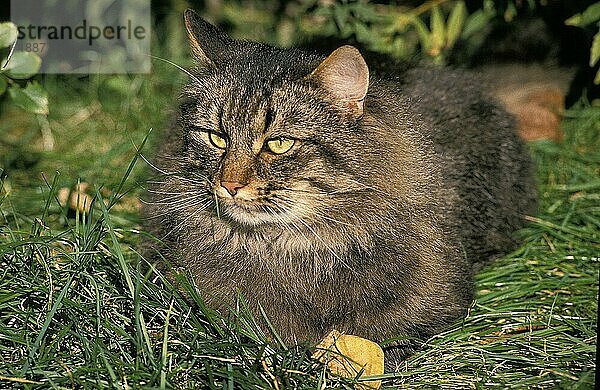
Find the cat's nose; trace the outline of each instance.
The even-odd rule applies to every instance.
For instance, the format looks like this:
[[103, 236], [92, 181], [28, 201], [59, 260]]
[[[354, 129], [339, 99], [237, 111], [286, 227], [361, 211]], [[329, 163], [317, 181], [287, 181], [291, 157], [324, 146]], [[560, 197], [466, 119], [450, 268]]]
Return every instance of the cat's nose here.
[[225, 188], [231, 196], [235, 196], [240, 188], [242, 188], [247, 184], [243, 184], [235, 181], [221, 181], [221, 186]]

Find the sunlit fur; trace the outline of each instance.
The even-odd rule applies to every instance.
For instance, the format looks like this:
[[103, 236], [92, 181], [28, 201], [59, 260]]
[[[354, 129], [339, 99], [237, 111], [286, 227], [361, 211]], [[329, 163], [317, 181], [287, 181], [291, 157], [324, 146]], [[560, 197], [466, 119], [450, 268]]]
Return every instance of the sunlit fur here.
[[[333, 329], [380, 341], [392, 337], [427, 338], [463, 315], [473, 299], [472, 267], [514, 247], [512, 232], [522, 226], [523, 214], [534, 212], [535, 194], [526, 148], [514, 134], [512, 119], [489, 98], [480, 92], [471, 76], [443, 69], [412, 68], [371, 78], [362, 116], [356, 117], [338, 105], [324, 89], [306, 78], [325, 57], [294, 50], [282, 50], [257, 43], [231, 40], [198, 18], [198, 41], [210, 63], [200, 56], [190, 84], [183, 91], [177, 123], [165, 133], [152, 167], [158, 177], [151, 182], [145, 212], [146, 227], [165, 242], [163, 255], [191, 273], [208, 303], [220, 310], [233, 303], [240, 291], [259, 318], [259, 304], [285, 342], [305, 341], [315, 343]], [[224, 169], [248, 171], [249, 183], [233, 197], [220, 184]], [[279, 155], [266, 151], [264, 143], [279, 136], [296, 140], [291, 150]], [[404, 341], [387, 351], [389, 368], [411, 351], [412, 342]], [[227, 150], [216, 148], [208, 140], [207, 130], [227, 134]]]

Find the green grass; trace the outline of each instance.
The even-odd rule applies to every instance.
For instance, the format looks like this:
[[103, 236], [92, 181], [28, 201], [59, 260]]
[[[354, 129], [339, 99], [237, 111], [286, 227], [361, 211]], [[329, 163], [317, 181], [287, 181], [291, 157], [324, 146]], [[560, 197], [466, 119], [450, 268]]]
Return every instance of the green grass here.
[[[144, 265], [137, 252], [142, 234], [139, 229], [139, 197], [145, 169], [142, 159], [133, 166], [138, 148], [150, 133], [144, 154], [156, 146], [184, 76], [170, 65], [155, 61], [152, 75], [69, 77], [48, 77], [43, 81], [50, 94], [51, 115], [43, 133], [38, 119], [5, 105], [0, 112], [0, 159], [5, 175], [0, 196], [0, 388], [144, 387], [293, 388], [315, 389], [323, 384], [351, 388], [351, 382], [325, 378], [322, 365], [311, 360], [305, 347], [286, 347], [267, 340], [242, 307], [231, 323], [204, 306], [190, 283], [183, 278], [177, 290], [157, 271]], [[541, 209], [521, 233], [525, 243], [516, 251], [488, 266], [476, 278], [478, 296], [466, 318], [425, 343], [422, 350], [408, 360], [399, 374], [383, 376], [384, 384], [421, 388], [555, 387], [594, 388], [600, 242], [600, 108], [583, 104], [567, 112], [563, 126], [566, 135], [564, 143], [540, 142], [530, 145], [538, 167]], [[79, 181], [91, 184], [88, 194], [97, 197], [91, 215], [71, 217], [55, 198], [59, 188], [71, 188]]]

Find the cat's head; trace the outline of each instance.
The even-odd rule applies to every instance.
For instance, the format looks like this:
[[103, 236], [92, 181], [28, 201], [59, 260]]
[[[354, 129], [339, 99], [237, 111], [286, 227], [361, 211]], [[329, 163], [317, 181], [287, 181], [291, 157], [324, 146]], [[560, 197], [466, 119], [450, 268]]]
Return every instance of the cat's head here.
[[321, 221], [345, 219], [360, 206], [373, 163], [364, 159], [381, 157], [369, 149], [373, 141], [364, 129], [365, 99], [369, 83], [368, 67], [358, 50], [350, 46], [342, 46], [325, 58], [296, 50], [284, 50], [253, 42], [233, 40], [189, 9], [185, 14], [185, 25], [197, 65], [191, 84], [184, 90], [180, 121], [183, 130], [186, 173], [201, 179], [206, 186], [206, 195], [214, 204], [209, 208], [222, 217], [240, 225], [255, 226], [267, 223], [291, 223], [299, 225]]

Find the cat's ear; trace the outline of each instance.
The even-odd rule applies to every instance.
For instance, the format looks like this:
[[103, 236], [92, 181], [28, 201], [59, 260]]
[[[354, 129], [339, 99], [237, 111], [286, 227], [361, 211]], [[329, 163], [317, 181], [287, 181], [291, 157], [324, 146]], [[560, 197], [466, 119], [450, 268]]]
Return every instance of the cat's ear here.
[[199, 16], [196, 12], [191, 9], [187, 9], [184, 14], [185, 25], [190, 44], [195, 58], [199, 64], [209, 66], [214, 66], [218, 65], [220, 57], [231, 40], [226, 34]]
[[367, 93], [369, 82], [369, 73], [368, 66], [358, 50], [352, 46], [344, 45], [335, 50], [324, 60], [319, 65], [308, 77], [313, 80], [316, 80], [319, 84], [345, 107], [349, 109], [353, 114], [358, 116], [362, 115], [364, 108], [364, 100]]

